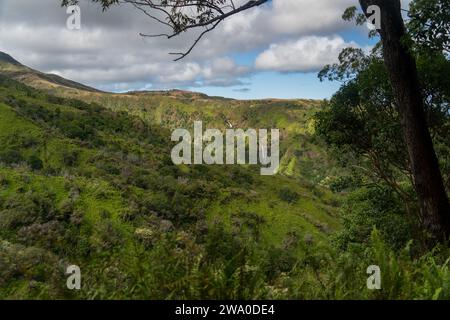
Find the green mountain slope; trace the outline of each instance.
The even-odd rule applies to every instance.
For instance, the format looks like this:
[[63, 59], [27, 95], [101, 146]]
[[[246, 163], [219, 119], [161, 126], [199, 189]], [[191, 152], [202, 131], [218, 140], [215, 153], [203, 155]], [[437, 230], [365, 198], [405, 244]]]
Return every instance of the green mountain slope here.
[[59, 89], [74, 93], [80, 90], [88, 92], [101, 92], [98, 90], [84, 85], [61, 77], [54, 74], [46, 74], [23, 65], [8, 54], [0, 51], [0, 74], [2, 74], [9, 77], [38, 89], [50, 90], [55, 91]]
[[[25, 67], [3, 59], [0, 80], [0, 298], [208, 298], [267, 297], [271, 287], [305, 250], [327, 250], [328, 235], [339, 228], [337, 213], [338, 200], [326, 189], [314, 185], [311, 181], [323, 178], [302, 173], [302, 164], [306, 167], [323, 155], [320, 147], [312, 141], [308, 129], [310, 116], [317, 106], [317, 102], [293, 101], [233, 101], [177, 91], [165, 93], [133, 93], [122, 95], [94, 92], [49, 81], [52, 85], [42, 90], [33, 89], [13, 79], [38, 87], [47, 83], [38, 75], [7, 71]], [[283, 137], [283, 174], [272, 177], [259, 176], [259, 168], [250, 166], [174, 166], [170, 159], [170, 129], [179, 126], [190, 126], [193, 120], [202, 120], [209, 126], [273, 127], [281, 127]], [[64, 268], [70, 264], [79, 265], [83, 273], [84, 290], [77, 292], [66, 290]], [[311, 148], [311, 154], [305, 155], [297, 152], [301, 143]], [[249, 276], [246, 288], [239, 287], [238, 277]], [[35, 76], [41, 80], [27, 82]]]
[[18, 66], [21, 66], [21, 64], [11, 56], [5, 53], [0, 51], [0, 63], [10, 64]]
[[88, 103], [96, 103], [117, 112], [124, 112], [140, 118], [147, 123], [169, 129], [180, 128], [191, 128], [194, 121], [199, 120], [203, 121], [205, 127], [224, 129], [231, 127], [240, 128], [277, 128], [281, 130], [282, 141], [281, 150], [282, 155], [280, 173], [287, 176], [306, 179], [316, 184], [335, 174], [335, 166], [325, 154], [323, 144], [313, 137], [314, 124], [311, 117], [320, 109], [321, 101], [309, 100], [261, 100], [241, 101], [216, 97], [210, 97], [204, 94], [179, 90], [161, 91], [133, 92], [121, 94], [102, 92], [68, 80], [40, 73], [22, 65], [7, 63], [8, 59], [0, 60], [0, 74], [13, 78], [27, 85], [47, 92], [58, 97], [79, 99]]

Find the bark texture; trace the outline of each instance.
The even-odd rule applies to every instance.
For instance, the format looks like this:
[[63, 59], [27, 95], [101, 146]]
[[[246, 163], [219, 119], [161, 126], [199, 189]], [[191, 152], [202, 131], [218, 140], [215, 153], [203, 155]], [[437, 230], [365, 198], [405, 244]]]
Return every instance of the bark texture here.
[[421, 91], [415, 60], [408, 47], [405, 43], [406, 29], [401, 13], [401, 5], [400, 0], [359, 0], [365, 13], [370, 5], [378, 5], [381, 10], [381, 30], [379, 30], [382, 39], [384, 59], [389, 75], [395, 98], [398, 105], [401, 122], [409, 156], [417, 194], [420, 205], [424, 226], [435, 240], [441, 241], [450, 237], [450, 206], [439, 167], [438, 160], [433, 145], [430, 133], [426, 122], [423, 97]]

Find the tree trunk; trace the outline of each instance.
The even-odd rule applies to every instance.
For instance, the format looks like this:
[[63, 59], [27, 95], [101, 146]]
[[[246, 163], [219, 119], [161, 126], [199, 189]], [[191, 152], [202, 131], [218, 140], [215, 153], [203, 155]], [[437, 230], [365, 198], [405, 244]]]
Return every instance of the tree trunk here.
[[359, 0], [363, 10], [367, 13], [367, 8], [372, 5], [377, 5], [381, 10], [381, 30], [379, 30], [382, 39], [384, 60], [388, 71], [393, 92], [397, 103], [407, 149], [409, 154], [412, 172], [425, 228], [434, 240], [441, 241], [447, 239], [450, 235], [450, 206], [439, 167], [438, 160], [433, 145], [429, 130], [426, 122], [423, 97], [421, 92], [415, 60], [405, 41], [406, 30], [401, 13], [401, 5], [400, 0]]

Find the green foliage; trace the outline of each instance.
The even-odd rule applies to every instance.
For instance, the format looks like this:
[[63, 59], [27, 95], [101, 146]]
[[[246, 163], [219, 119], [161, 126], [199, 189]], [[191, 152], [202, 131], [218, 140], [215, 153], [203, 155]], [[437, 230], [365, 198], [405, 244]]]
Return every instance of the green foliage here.
[[408, 28], [413, 37], [416, 45], [420, 50], [441, 52], [443, 51], [450, 52], [450, 0], [416, 0], [411, 3], [412, 4], [408, 13], [410, 19], [408, 23]]
[[[354, 166], [353, 175], [355, 179], [363, 175], [365, 183], [388, 185], [401, 199], [404, 207], [413, 218], [417, 217], [416, 201], [411, 180], [412, 175], [399, 117], [383, 61], [380, 57], [377, 48], [370, 56], [359, 55], [352, 56], [357, 62], [345, 59], [341, 60], [340, 64], [326, 67], [320, 75], [325, 78], [347, 80], [329, 102], [324, 103], [324, 110], [316, 114], [316, 132], [335, 152], [338, 157], [349, 166]], [[449, 110], [449, 92], [450, 88], [446, 71], [450, 66], [450, 61], [441, 53], [417, 55], [418, 70], [425, 98], [427, 120], [444, 174], [449, 163], [450, 132], [448, 128], [450, 123]], [[334, 191], [339, 191], [340, 187], [332, 184]], [[342, 179], [338, 176], [334, 181]]]
[[353, 175], [348, 175], [346, 176], [340, 176], [333, 180], [329, 182], [329, 186], [332, 191], [335, 192], [340, 192], [350, 190], [354, 190], [361, 186], [362, 182], [362, 180], [361, 176]]
[[374, 227], [379, 230], [380, 236], [382, 236], [385, 243], [396, 249], [404, 247], [410, 239], [414, 238], [412, 220], [404, 211], [401, 201], [391, 189], [387, 187], [372, 187], [358, 189], [351, 193], [344, 208], [343, 225], [344, 228], [337, 234], [336, 239], [338, 247], [345, 248], [352, 244], [365, 244], [369, 239], [372, 231]]
[[[310, 262], [292, 273], [298, 275], [283, 279], [282, 284], [290, 286], [288, 297], [300, 299], [382, 299], [401, 300], [414, 298], [431, 300], [448, 299], [450, 275], [448, 247], [442, 246], [416, 259], [412, 253], [409, 244], [398, 251], [392, 250], [383, 240], [378, 231], [374, 230], [370, 236], [370, 240], [366, 246], [355, 245], [337, 255], [333, 252], [321, 253], [310, 251], [304, 259]], [[371, 265], [376, 265], [380, 267], [381, 273], [381, 290], [369, 290], [366, 285], [367, 277], [366, 270]], [[286, 295], [279, 294], [275, 297], [286, 297]]]

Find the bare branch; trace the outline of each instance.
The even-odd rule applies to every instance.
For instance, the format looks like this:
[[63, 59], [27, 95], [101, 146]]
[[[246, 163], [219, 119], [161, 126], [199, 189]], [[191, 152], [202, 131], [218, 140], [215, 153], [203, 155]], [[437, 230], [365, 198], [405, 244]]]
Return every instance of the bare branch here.
[[[90, 0], [100, 4], [105, 11], [115, 4], [129, 4], [133, 6], [151, 19], [171, 29], [169, 33], [153, 34], [139, 34], [144, 37], [165, 37], [169, 39], [173, 38], [192, 29], [205, 28], [185, 53], [171, 53], [169, 54], [181, 56], [174, 61], [181, 60], [192, 52], [195, 47], [204, 36], [216, 28], [221, 22], [230, 17], [244, 11], [264, 4], [269, 2], [269, 0], [249, 0], [244, 4], [237, 8], [233, 0]], [[79, 0], [61, 0], [63, 5], [77, 4]], [[190, 9], [188, 14], [186, 9]]]
[[178, 61], [182, 59], [191, 53], [194, 48], [201, 39], [205, 34], [211, 31], [217, 27], [218, 24], [219, 26], [220, 21], [217, 21], [213, 26], [207, 29], [200, 34], [188, 50], [184, 53], [169, 53], [172, 55], [179, 55], [181, 56], [173, 61]]

